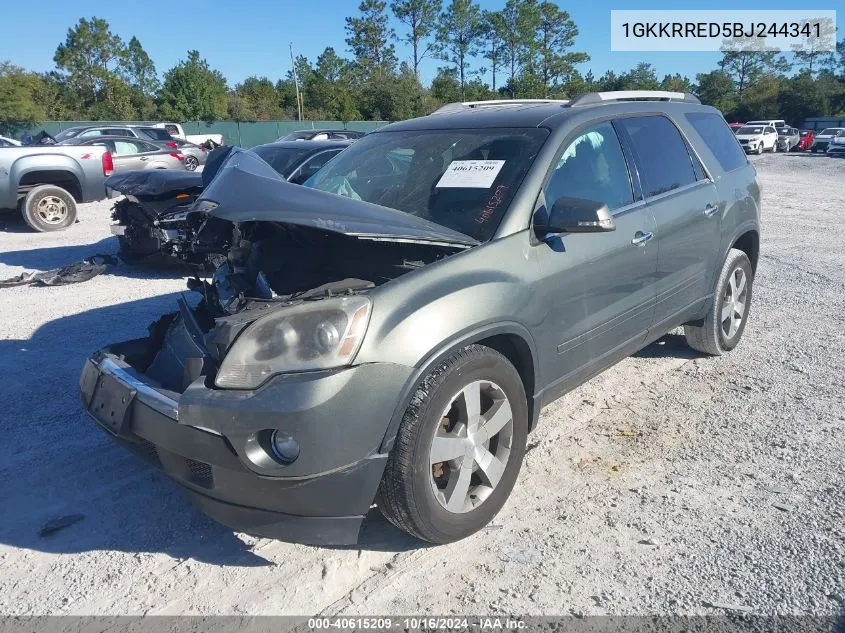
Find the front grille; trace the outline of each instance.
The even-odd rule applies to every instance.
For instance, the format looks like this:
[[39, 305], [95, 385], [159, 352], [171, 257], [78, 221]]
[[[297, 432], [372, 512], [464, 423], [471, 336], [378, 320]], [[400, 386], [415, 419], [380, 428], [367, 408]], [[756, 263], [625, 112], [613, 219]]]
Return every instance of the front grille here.
[[211, 466], [207, 463], [186, 458], [186, 463], [188, 470], [188, 481], [196, 485], [209, 489], [213, 487], [213, 478]]

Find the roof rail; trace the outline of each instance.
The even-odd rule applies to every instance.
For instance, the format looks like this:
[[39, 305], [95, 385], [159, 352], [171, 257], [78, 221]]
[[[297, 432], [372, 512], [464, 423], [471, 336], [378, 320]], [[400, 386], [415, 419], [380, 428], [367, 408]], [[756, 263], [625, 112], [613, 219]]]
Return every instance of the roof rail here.
[[431, 114], [438, 114], [455, 112], [472, 109], [501, 106], [513, 106], [537, 104], [565, 104], [570, 103], [566, 100], [544, 99], [512, 99], [508, 100], [488, 100], [480, 101], [460, 102], [445, 104]]
[[700, 100], [694, 95], [689, 93], [653, 90], [631, 90], [629, 91], [615, 91], [586, 93], [577, 97], [569, 102], [570, 107], [582, 106], [615, 101], [638, 100], [651, 99], [649, 100], [672, 101], [678, 101], [696, 104], [700, 104]]

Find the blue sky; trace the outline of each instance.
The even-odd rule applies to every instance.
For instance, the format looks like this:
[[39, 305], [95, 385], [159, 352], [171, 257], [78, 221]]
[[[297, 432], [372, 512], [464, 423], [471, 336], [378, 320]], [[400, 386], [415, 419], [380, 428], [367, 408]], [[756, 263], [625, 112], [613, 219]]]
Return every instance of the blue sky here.
[[[160, 74], [185, 57], [186, 50], [195, 48], [234, 85], [249, 75], [267, 76], [274, 80], [284, 76], [290, 66], [288, 44], [292, 41], [296, 52], [313, 60], [327, 45], [347, 56], [343, 17], [357, 13], [358, 0], [260, 0], [180, 2], [157, 0], [8, 0], [2, 10], [4, 27], [0, 36], [0, 58], [33, 70], [44, 71], [52, 69], [55, 49], [64, 39], [68, 28], [81, 17], [95, 16], [107, 19], [113, 31], [126, 40], [136, 34], [155, 62]], [[640, 5], [627, 2], [596, 0], [581, 2], [559, 2], [560, 7], [569, 11], [580, 31], [575, 50], [589, 52], [592, 61], [582, 66], [582, 71], [592, 70], [598, 77], [606, 70], [625, 71], [641, 61], [652, 63], [660, 76], [677, 72], [693, 77], [696, 73], [712, 69], [718, 58], [718, 53], [633, 53], [611, 52], [609, 32], [610, 10], [614, 8], [639, 9], [705, 8], [712, 9], [804, 9], [798, 0], [747, 0], [739, 4], [734, 0], [711, 0], [696, 7], [679, 5], [676, 1], [649, 1]], [[426, 59], [422, 68], [423, 81], [429, 82], [442, 62]], [[842, 9], [841, 0], [812, 2], [812, 9]], [[478, 0], [481, 7], [491, 10], [501, 8], [506, 0]], [[400, 60], [409, 59], [411, 54], [405, 46], [396, 45]], [[845, 10], [836, 17], [842, 30]]]

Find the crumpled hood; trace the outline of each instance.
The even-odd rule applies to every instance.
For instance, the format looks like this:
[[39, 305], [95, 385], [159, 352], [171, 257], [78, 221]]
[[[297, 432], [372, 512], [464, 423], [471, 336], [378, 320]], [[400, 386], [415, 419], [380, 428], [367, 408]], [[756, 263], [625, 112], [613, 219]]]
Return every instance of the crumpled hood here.
[[199, 188], [203, 186], [202, 174], [195, 172], [165, 169], [131, 171], [114, 174], [105, 180], [105, 186], [125, 195], [138, 196], [157, 196], [176, 191], [184, 191], [188, 189]]
[[305, 226], [361, 238], [424, 242], [471, 246], [478, 245], [478, 241], [464, 234], [400, 211], [286, 182], [263, 160], [252, 152], [236, 148], [231, 150], [214, 177], [197, 200], [192, 210], [203, 211], [212, 216], [236, 223], [255, 221], [277, 222]]

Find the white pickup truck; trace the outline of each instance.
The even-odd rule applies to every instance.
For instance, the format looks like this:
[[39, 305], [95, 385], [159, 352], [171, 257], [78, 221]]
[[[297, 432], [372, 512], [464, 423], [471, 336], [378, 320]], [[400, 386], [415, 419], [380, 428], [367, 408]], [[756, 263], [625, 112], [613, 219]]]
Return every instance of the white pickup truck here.
[[173, 138], [178, 138], [197, 145], [201, 145], [211, 140], [215, 145], [225, 145], [225, 138], [220, 134], [210, 134], [210, 133], [194, 135], [187, 135], [181, 125], [177, 123], [172, 123], [166, 122], [154, 124], [153, 127], [162, 128], [166, 130]]

